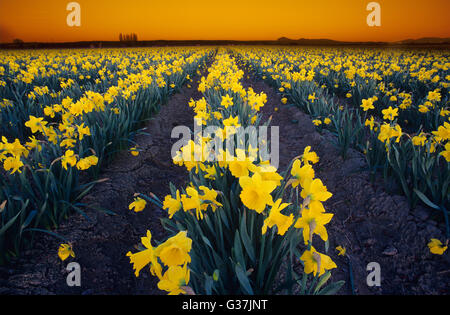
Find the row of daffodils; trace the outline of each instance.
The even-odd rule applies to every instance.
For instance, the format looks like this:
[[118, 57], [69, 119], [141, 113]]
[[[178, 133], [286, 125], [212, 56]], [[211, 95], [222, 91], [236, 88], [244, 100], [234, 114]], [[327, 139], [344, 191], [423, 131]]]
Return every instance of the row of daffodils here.
[[135, 153], [140, 149], [132, 146], [133, 135], [143, 126], [143, 121], [158, 111], [167, 98], [193, 76], [213, 53], [212, 49], [151, 48], [153, 49], [53, 51], [5, 51], [0, 54], [0, 162], [3, 168], [0, 178], [0, 263], [18, 255], [23, 243], [28, 244], [33, 231], [54, 228], [73, 210], [84, 214], [81, 199], [92, 187], [95, 182], [85, 183], [97, 178], [100, 168], [109, 162], [117, 151], [127, 149]]
[[336, 145], [345, 160], [349, 148], [357, 149], [364, 154], [372, 177], [378, 172], [391, 187], [398, 186], [398, 191], [406, 196], [413, 209], [419, 201], [436, 211], [446, 226], [446, 238], [450, 240], [450, 222], [449, 218], [450, 198], [450, 111], [449, 103], [450, 67], [448, 51], [417, 51], [378, 49], [333, 48], [234, 48], [235, 52], [246, 66], [258, 76], [272, 85], [283, 95], [283, 101], [295, 105], [310, 115], [319, 130], [327, 129], [336, 135]]
[[[260, 152], [272, 144], [264, 139], [257, 145], [251, 143], [249, 135], [241, 137], [242, 130], [267, 130], [270, 120], [263, 123], [259, 111], [266, 101], [265, 92], [257, 93], [251, 88], [245, 89], [241, 82], [243, 71], [239, 69], [235, 59], [224, 50], [219, 50], [215, 60], [199, 83], [199, 91], [203, 93], [203, 98], [188, 102], [195, 114], [195, 122], [202, 131], [195, 133], [193, 139], [187, 140], [173, 158], [175, 164], [187, 169], [189, 178], [187, 187], [182, 188], [170, 187], [171, 193], [162, 200], [153, 194], [148, 195], [137, 193], [130, 209], [141, 212], [150, 203], [166, 210], [169, 218], [161, 219], [163, 225], [172, 237], [160, 243], [154, 241], [150, 231], [142, 238], [139, 252], [127, 254], [138, 277], [143, 268], [149, 268], [150, 273], [159, 279], [158, 288], [172, 294], [271, 294], [283, 292], [306, 294], [331, 294], [337, 292], [343, 282], [330, 283], [331, 269], [338, 267], [324, 252], [328, 239], [326, 227], [334, 215], [327, 213], [323, 203], [332, 196], [320, 179], [316, 178], [313, 166], [320, 159], [308, 146], [300, 156], [295, 158], [284, 172], [278, 172], [268, 157]], [[303, 270], [299, 275], [294, 268], [298, 264], [303, 264]]]

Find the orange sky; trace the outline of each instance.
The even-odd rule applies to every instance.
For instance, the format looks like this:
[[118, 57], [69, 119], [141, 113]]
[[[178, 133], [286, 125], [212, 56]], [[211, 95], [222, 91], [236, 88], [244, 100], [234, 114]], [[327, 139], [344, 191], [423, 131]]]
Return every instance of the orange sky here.
[[27, 41], [58, 42], [68, 41], [118, 40], [118, 33], [137, 33], [140, 40], [169, 39], [232, 39], [245, 40], [276, 39], [282, 36], [292, 38], [328, 38], [337, 40], [392, 41], [410, 38], [431, 37], [450, 37], [450, 0], [376, 0], [381, 6], [381, 27], [368, 27], [366, 23], [366, 6], [371, 0], [228, 0], [224, 1], [202, 0], [172, 0], [168, 1], [144, 0], [76, 0], [81, 6], [81, 27], [68, 27], [66, 23], [68, 0], [0, 0], [0, 42], [11, 42], [15, 37]]

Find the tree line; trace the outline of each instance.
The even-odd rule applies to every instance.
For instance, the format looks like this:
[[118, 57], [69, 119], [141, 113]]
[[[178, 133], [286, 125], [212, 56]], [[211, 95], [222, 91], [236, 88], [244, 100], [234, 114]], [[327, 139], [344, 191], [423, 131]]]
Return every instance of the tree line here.
[[124, 34], [120, 33], [119, 36], [119, 41], [124, 42], [134, 42], [138, 41], [138, 37], [137, 34], [133, 33], [129, 34]]

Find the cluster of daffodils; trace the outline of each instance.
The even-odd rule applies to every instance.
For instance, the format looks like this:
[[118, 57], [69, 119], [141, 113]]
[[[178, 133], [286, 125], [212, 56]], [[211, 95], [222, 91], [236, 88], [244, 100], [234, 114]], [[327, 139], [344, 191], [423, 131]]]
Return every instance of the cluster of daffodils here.
[[318, 178], [314, 178], [315, 174], [311, 164], [318, 162], [319, 158], [314, 152], [310, 152], [311, 147], [307, 147], [304, 152], [301, 158], [294, 161], [291, 171], [292, 178], [290, 182], [293, 188], [301, 187], [300, 196], [304, 199], [300, 209], [300, 218], [295, 222], [294, 227], [303, 230], [303, 237], [305, 244], [309, 246], [307, 251], [299, 258], [305, 262], [305, 272], [322, 275], [327, 270], [338, 267], [327, 255], [319, 253], [312, 247], [313, 235], [316, 234], [325, 242], [329, 239], [325, 225], [331, 221], [334, 214], [326, 213], [323, 203], [330, 198], [332, 195]]
[[[450, 169], [450, 109], [449, 105], [450, 65], [448, 52], [424, 52], [397, 50], [336, 49], [326, 48], [234, 48], [235, 52], [251, 70], [263, 79], [275, 85], [283, 98], [283, 103], [292, 102], [314, 117], [313, 123], [320, 128], [329, 128], [338, 134], [344, 151], [352, 141], [351, 146], [362, 151], [365, 155], [372, 173], [381, 170], [398, 182], [413, 207], [419, 200], [447, 215], [449, 203], [448, 181]], [[447, 239], [450, 237], [450, 226], [446, 218]], [[344, 105], [335, 104], [336, 100]]]
[[[296, 94], [296, 89], [306, 86], [298, 83], [313, 82], [315, 87], [304, 97], [313, 105], [317, 91], [323, 89], [351, 100], [355, 106], [360, 106], [366, 124], [371, 131], [378, 132], [378, 139], [385, 143], [387, 151], [392, 138], [397, 144], [405, 133], [402, 129], [421, 128], [417, 133], [407, 134], [406, 138], [414, 138], [413, 145], [427, 147], [429, 152], [442, 156], [449, 162], [448, 126], [450, 117], [449, 101], [448, 97], [450, 84], [450, 65], [448, 53], [438, 52], [419, 54], [413, 51], [409, 52], [390, 50], [369, 51], [362, 49], [304, 49], [236, 48], [237, 53], [263, 78], [275, 81], [280, 91], [287, 96]], [[330, 123], [327, 116], [325, 119], [314, 119], [315, 126]], [[367, 117], [368, 112], [376, 114]], [[284, 97], [285, 103], [289, 99]]]
[[[228, 244], [226, 240], [242, 229], [233, 225], [242, 220], [260, 220], [249, 233], [255, 233], [268, 238], [278, 237], [286, 239], [287, 244], [291, 238], [298, 240], [303, 234], [303, 242], [297, 242], [304, 247], [304, 254], [298, 258], [303, 261], [305, 273], [319, 277], [329, 270], [337, 267], [330, 257], [317, 251], [313, 246], [313, 235], [318, 235], [324, 241], [329, 240], [325, 226], [332, 218], [334, 214], [326, 213], [323, 203], [332, 196], [320, 179], [316, 178], [312, 165], [320, 159], [308, 146], [302, 154], [292, 162], [284, 177], [270, 164], [270, 160], [260, 157], [258, 149], [245, 140], [240, 140], [241, 147], [231, 149], [225, 145], [228, 140], [236, 140], [240, 128], [257, 125], [260, 121], [259, 111], [265, 104], [267, 97], [265, 93], [257, 93], [251, 88], [245, 89], [240, 82], [244, 74], [238, 67], [235, 59], [224, 51], [218, 53], [206, 76], [201, 78], [199, 88], [204, 96], [198, 100], [191, 100], [189, 104], [196, 116], [196, 122], [199, 126], [214, 127], [214, 136], [197, 133], [194, 140], [190, 140], [173, 156], [173, 161], [176, 165], [185, 167], [190, 173], [191, 183], [184, 189], [171, 188], [172, 193], [160, 201], [156, 196], [148, 197], [140, 194], [129, 207], [137, 211], [142, 211], [148, 200], [166, 210], [170, 219], [188, 227], [187, 235], [193, 238], [192, 250], [195, 254], [190, 268], [194, 268], [195, 280], [188, 292], [202, 290], [198, 278], [210, 270], [196, 270], [207, 263], [207, 256], [214, 257], [217, 269], [210, 271], [221, 284], [216, 292], [227, 292], [227, 285], [237, 279], [217, 279], [217, 274], [230, 273], [229, 266], [219, 264], [215, 251], [221, 249], [224, 262], [232, 257], [240, 238]], [[282, 259], [267, 252], [267, 257], [261, 257], [262, 261], [272, 261], [275, 267], [268, 263], [262, 267], [252, 266], [255, 276], [255, 289], [260, 281], [263, 287], [263, 278], [255, 275], [264, 275], [266, 271], [271, 280], [280, 266], [271, 259]], [[143, 259], [139, 264], [132, 258], [136, 271], [140, 270], [142, 265], [150, 264], [151, 273], [160, 277], [155, 257], [150, 254], [153, 250], [146, 246], [147, 250], [133, 255], [142, 255]], [[169, 292], [185, 293], [184, 287], [188, 284], [189, 277], [187, 271], [179, 269], [177, 276], [178, 286]], [[288, 189], [296, 196], [295, 201], [286, 199]], [[255, 254], [248, 242], [244, 246], [251, 257]], [[253, 243], [257, 251], [264, 251], [261, 242]], [[212, 234], [209, 239], [205, 236], [198, 238], [198, 232], [202, 235]], [[205, 232], [199, 232], [192, 226], [197, 226]], [[199, 252], [205, 247], [210, 253]], [[241, 261], [237, 268], [246, 262]]]
[[[85, 170], [96, 164], [95, 155], [83, 159], [74, 154], [74, 150], [85, 136], [91, 136], [90, 127], [85, 123], [97, 112], [109, 111], [115, 115], [119, 115], [121, 110], [118, 106], [119, 100], [134, 101], [138, 91], [147, 89], [152, 85], [162, 88], [166, 87], [167, 83], [177, 81], [184, 77], [184, 69], [195, 63], [203, 56], [204, 52], [183, 52], [191, 55], [186, 58], [178, 52], [167, 51], [161, 56], [158, 50], [154, 55], [148, 55], [140, 51], [132, 54], [127, 58], [118, 59], [117, 52], [113, 51], [110, 56], [101, 55], [76, 58], [72, 57], [67, 59], [64, 66], [59, 70], [61, 74], [70, 69], [70, 73], [77, 73], [78, 67], [82, 67], [83, 78], [88, 77], [96, 78], [95, 83], [100, 83], [109, 80], [118, 84], [105, 87], [104, 93], [88, 90], [76, 101], [70, 95], [63, 98], [63, 94], [71, 94], [71, 89], [76, 85], [83, 88], [79, 78], [59, 78], [60, 82], [59, 91], [49, 90], [48, 86], [35, 86], [32, 91], [28, 93], [28, 98], [33, 99], [50, 94], [56, 94], [51, 99], [61, 99], [60, 103], [43, 106], [43, 117], [36, 117], [31, 115], [24, 125], [29, 128], [33, 136], [29, 138], [28, 146], [35, 147], [41, 149], [40, 142], [45, 140], [52, 144], [60, 146], [65, 152], [61, 159], [62, 166], [67, 170], [67, 166], [76, 166], [80, 170]], [[108, 68], [104, 59], [110, 60], [121, 70], [113, 73]], [[52, 72], [43, 74], [36, 70], [31, 71], [38, 76], [57, 76], [58, 72], [52, 67]], [[10, 106], [11, 100], [4, 99], [5, 106]], [[60, 57], [54, 57], [50, 62], [59, 61]], [[85, 75], [87, 70], [92, 76]], [[31, 69], [36, 69], [34, 66], [30, 65]], [[40, 100], [49, 101], [45, 98]], [[153, 60], [148, 59], [152, 56]]]
[[[193, 75], [214, 50], [206, 48], [147, 48], [124, 50], [119, 49], [43, 51], [37, 50], [32, 52], [12, 51], [0, 52], [0, 165], [7, 174], [0, 182], [0, 200], [8, 200], [8, 206], [2, 214], [0, 229], [5, 228], [6, 233], [0, 236], [0, 244], [4, 238], [16, 241], [6, 244], [6, 249], [0, 253], [0, 261], [11, 252], [18, 251], [20, 240], [32, 233], [23, 233], [23, 221], [36, 226], [56, 226], [65, 217], [75, 201], [85, 188], [96, 182], [80, 185], [79, 174], [89, 170], [89, 178], [96, 177], [100, 166], [108, 162], [115, 152], [127, 148], [135, 131], [141, 127], [141, 122], [154, 114], [173, 92]], [[29, 206], [22, 210], [10, 199], [14, 194]], [[132, 155], [139, 152], [137, 148], [131, 148]], [[35, 216], [34, 209], [40, 209], [40, 215]], [[23, 219], [11, 220], [18, 217], [19, 210]]]
[[27, 145], [27, 147], [23, 146], [18, 139], [11, 143], [3, 136], [2, 138], [2, 142], [0, 142], [0, 163], [2, 161], [4, 170], [9, 171], [12, 175], [16, 172], [21, 172], [21, 169], [24, 165], [21, 159], [24, 157], [26, 158], [29, 154], [29, 150], [33, 147], [38, 145], [36, 141], [31, 141]]
[[142, 250], [134, 254], [128, 251], [127, 255], [135, 270], [136, 277], [138, 277], [140, 272], [146, 265], [150, 264], [150, 270], [151, 274], [159, 278], [158, 287], [161, 290], [167, 291], [169, 295], [186, 294], [188, 289], [186, 287], [189, 282], [190, 276], [190, 271], [186, 266], [191, 260], [189, 253], [192, 246], [192, 240], [187, 237], [187, 233], [183, 231], [168, 239], [163, 243], [153, 248], [151, 242], [151, 232], [147, 230], [147, 235], [141, 238], [141, 242], [143, 246]]
[[[447, 162], [450, 162], [450, 146], [449, 142], [450, 136], [450, 123], [445, 121], [437, 129], [430, 132], [425, 132], [421, 131], [414, 135], [405, 134], [398, 122], [399, 111], [399, 107], [395, 107], [389, 106], [388, 108], [381, 110], [382, 118], [384, 120], [382, 124], [378, 123], [375, 119], [373, 115], [365, 120], [365, 126], [369, 126], [370, 130], [375, 132], [379, 131], [378, 135], [378, 139], [386, 145], [386, 150], [389, 151], [389, 145], [393, 137], [395, 142], [399, 143], [402, 136], [405, 135], [411, 139], [412, 144], [416, 147], [425, 147], [429, 153], [436, 153], [437, 148], [441, 148], [439, 155], [444, 157]], [[363, 99], [362, 104], [360, 105], [364, 112], [375, 109], [373, 102], [378, 99], [375, 95], [373, 98]], [[440, 93], [436, 92], [429, 92], [428, 98], [435, 99], [437, 94], [440, 100]]]

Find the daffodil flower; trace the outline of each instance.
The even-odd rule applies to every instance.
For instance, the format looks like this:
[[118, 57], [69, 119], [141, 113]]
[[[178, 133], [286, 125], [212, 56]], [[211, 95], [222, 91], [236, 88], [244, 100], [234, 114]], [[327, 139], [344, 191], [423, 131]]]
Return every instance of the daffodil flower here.
[[146, 206], [147, 202], [143, 199], [139, 197], [138, 197], [134, 199], [134, 203], [133, 201], [129, 206], [130, 211], [131, 210], [134, 208], [134, 211], [137, 212], [141, 212]]
[[75, 254], [72, 248], [72, 246], [69, 242], [69, 244], [61, 244], [58, 250], [58, 255], [61, 260], [64, 261], [70, 256], [75, 258]]
[[446, 243], [445, 247], [440, 240], [432, 238], [428, 244], [429, 249], [432, 254], [441, 255], [447, 250], [448, 246]]

